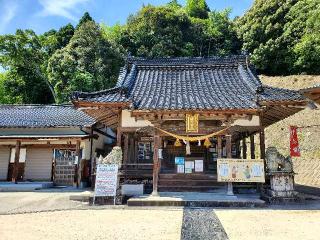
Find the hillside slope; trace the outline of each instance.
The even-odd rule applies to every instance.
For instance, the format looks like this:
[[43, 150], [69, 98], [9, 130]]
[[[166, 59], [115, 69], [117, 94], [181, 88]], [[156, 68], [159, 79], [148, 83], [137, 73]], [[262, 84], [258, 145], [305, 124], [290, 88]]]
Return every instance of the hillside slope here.
[[[314, 110], [306, 109], [282, 121], [272, 125], [266, 129], [266, 146], [276, 146], [280, 152], [286, 155], [289, 155], [289, 125], [295, 125], [301, 127], [298, 131], [301, 153], [301, 157], [293, 159], [295, 170], [297, 172], [296, 181], [297, 183], [311, 186], [316, 186], [320, 187], [320, 108]], [[260, 76], [261, 81], [266, 85], [297, 90], [315, 85], [320, 83], [320, 76], [300, 75], [292, 75], [294, 76], [277, 77]]]

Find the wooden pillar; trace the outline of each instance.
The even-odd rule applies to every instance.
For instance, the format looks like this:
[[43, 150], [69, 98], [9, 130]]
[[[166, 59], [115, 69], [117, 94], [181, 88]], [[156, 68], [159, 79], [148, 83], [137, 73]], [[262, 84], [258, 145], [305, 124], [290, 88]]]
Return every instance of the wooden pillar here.
[[241, 156], [240, 141], [241, 140], [237, 140], [236, 143], [236, 149], [237, 155], [236, 153], [237, 158], [240, 158]]
[[217, 144], [218, 158], [222, 158], [222, 137], [221, 136], [217, 136]]
[[260, 131], [259, 135], [260, 139], [260, 155], [261, 159], [265, 159], [265, 135], [264, 128], [261, 128]]
[[121, 147], [122, 143], [122, 134], [121, 129], [119, 126], [117, 129], [117, 146]]
[[81, 167], [80, 150], [80, 144], [81, 144], [80, 140], [77, 140], [76, 143], [76, 152], [77, 164], [75, 166], [75, 179], [76, 187], [79, 188], [81, 180]]
[[122, 111], [123, 110], [119, 109], [118, 114], [118, 120], [117, 135], [117, 146], [121, 147], [122, 145], [122, 134], [121, 130], [122, 124]]
[[154, 196], [158, 196], [158, 181], [160, 166], [159, 156], [158, 152], [160, 144], [160, 137], [158, 132], [156, 129], [154, 136], [154, 145], [153, 162], [153, 190], [152, 195]]
[[232, 158], [232, 147], [231, 149], [232, 143], [232, 139], [231, 135], [226, 135], [226, 146], [227, 158]]
[[243, 159], [245, 159], [247, 158], [247, 148], [246, 139], [245, 135], [242, 139], [242, 143], [243, 153], [243, 157], [242, 155]]
[[20, 150], [21, 145], [21, 141], [19, 140], [16, 141], [15, 150], [15, 154], [13, 167], [12, 182], [16, 183], [16, 185], [18, 180], [19, 166]]
[[[226, 135], [226, 144], [227, 158], [232, 158], [232, 148], [231, 150], [232, 143], [232, 139], [231, 135]], [[228, 182], [227, 191], [227, 195], [234, 195], [233, 191], [233, 187], [232, 182]]]
[[123, 164], [126, 169], [126, 164], [128, 163], [128, 159], [129, 147], [129, 136], [127, 132], [125, 135], [124, 133], [124, 148], [123, 153], [124, 151], [123, 158]]
[[255, 148], [254, 135], [252, 135], [254, 134], [250, 135], [250, 147], [251, 159], [255, 159]]

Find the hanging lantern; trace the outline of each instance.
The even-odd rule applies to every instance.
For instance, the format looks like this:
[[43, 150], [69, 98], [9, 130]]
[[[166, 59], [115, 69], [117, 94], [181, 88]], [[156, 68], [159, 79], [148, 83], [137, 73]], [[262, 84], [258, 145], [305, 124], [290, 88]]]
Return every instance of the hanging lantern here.
[[211, 146], [211, 143], [208, 138], [206, 138], [204, 144], [205, 147], [208, 148]]
[[181, 147], [182, 145], [179, 139], [176, 139], [175, 143], [174, 144], [175, 147]]

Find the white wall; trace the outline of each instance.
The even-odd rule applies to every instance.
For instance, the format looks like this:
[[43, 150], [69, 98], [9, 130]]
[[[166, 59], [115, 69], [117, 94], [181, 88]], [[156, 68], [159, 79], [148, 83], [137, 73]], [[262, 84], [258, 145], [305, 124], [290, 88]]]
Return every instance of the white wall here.
[[4, 147], [0, 146], [0, 181], [6, 181], [7, 179], [8, 168], [10, 153], [10, 148], [8, 147]]
[[234, 126], [260, 126], [260, 120], [259, 116], [254, 115], [251, 120], [247, 119], [239, 119], [235, 120], [233, 124], [231, 125]]
[[131, 117], [131, 112], [128, 110], [122, 110], [121, 123], [122, 123], [121, 126], [124, 127], [138, 127], [153, 126], [153, 125], [150, 121], [144, 120], [138, 120], [136, 121], [134, 117]]

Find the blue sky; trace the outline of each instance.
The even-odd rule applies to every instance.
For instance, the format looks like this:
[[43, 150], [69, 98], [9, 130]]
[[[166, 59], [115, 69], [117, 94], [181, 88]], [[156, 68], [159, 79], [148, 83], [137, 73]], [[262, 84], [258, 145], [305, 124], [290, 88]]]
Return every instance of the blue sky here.
[[[109, 25], [112, 25], [116, 23], [124, 23], [128, 15], [135, 12], [144, 4], [160, 5], [169, 2], [169, 0], [0, 0], [0, 34], [14, 33], [18, 28], [25, 29], [29, 28], [35, 30], [38, 35], [53, 28], [58, 29], [69, 22], [75, 25], [84, 12], [88, 11], [97, 22], [103, 22]], [[229, 7], [233, 9], [231, 16], [233, 17], [242, 15], [252, 4], [254, 0], [206, 0], [210, 8], [220, 10]], [[184, 4], [185, 0], [179, 0], [180, 4]]]

